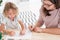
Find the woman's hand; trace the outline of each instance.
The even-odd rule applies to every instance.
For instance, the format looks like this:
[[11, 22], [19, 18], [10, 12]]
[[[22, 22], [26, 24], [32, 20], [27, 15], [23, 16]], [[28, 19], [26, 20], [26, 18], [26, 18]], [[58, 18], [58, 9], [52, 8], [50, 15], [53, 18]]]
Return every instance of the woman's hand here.
[[43, 32], [43, 28], [37, 27], [28, 26], [30, 27], [28, 28], [32, 31], [40, 33]]
[[36, 27], [32, 30], [35, 32], [42, 33], [43, 31], [43, 29], [39, 27]]
[[13, 31], [9, 31], [7, 34], [11, 36], [14, 36], [15, 34], [15, 32]]
[[29, 30], [32, 31], [33, 31], [34, 28], [30, 25], [29, 27], [28, 25]]
[[26, 30], [24, 29], [22, 30], [21, 30], [20, 34], [23, 35], [25, 34]]

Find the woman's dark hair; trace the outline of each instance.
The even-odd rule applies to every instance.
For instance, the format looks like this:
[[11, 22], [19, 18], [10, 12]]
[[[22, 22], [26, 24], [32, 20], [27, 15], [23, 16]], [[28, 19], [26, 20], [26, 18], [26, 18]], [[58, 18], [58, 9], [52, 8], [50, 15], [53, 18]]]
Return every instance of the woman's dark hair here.
[[[56, 9], [60, 8], [60, 0], [48, 0], [50, 1], [54, 4], [55, 4]], [[44, 10], [46, 16], [50, 16], [52, 14], [49, 14], [49, 9], [48, 11], [45, 7]]]

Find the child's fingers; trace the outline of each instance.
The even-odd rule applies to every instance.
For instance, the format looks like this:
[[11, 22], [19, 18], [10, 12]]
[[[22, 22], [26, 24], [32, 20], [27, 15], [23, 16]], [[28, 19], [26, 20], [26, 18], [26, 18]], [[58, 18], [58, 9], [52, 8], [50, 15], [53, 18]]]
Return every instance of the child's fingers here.
[[22, 35], [26, 34], [25, 33], [25, 30], [23, 30], [19, 33]]
[[10, 31], [8, 34], [8, 35], [13, 36], [14, 36], [15, 32], [14, 31]]
[[22, 32], [19, 34], [23, 35], [26, 34]]

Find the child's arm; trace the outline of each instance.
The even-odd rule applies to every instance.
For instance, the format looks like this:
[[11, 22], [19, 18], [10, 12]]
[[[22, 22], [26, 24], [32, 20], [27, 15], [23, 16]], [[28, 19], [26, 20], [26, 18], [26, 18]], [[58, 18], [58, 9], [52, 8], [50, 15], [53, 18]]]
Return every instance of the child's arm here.
[[18, 21], [21, 26], [22, 30], [26, 29], [25, 28], [24, 25], [22, 21]]
[[25, 33], [25, 29], [24, 25], [22, 21], [18, 21], [21, 26], [22, 30], [21, 29], [21, 34], [24, 35]]
[[0, 26], [0, 32], [3, 32], [4, 28], [4, 26], [6, 25], [2, 24]]
[[1, 24], [0, 28], [0, 32], [5, 33], [12, 36], [14, 33], [13, 31], [5, 30], [5, 25], [3, 24]]
[[8, 35], [13, 36], [15, 32], [14, 31], [4, 30], [2, 31], [4, 32]]

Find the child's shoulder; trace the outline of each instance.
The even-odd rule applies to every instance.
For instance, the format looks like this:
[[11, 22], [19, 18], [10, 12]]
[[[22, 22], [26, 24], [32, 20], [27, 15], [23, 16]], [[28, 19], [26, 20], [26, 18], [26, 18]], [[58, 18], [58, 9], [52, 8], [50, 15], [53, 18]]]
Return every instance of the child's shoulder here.
[[0, 19], [1, 23], [5, 23], [6, 21], [3, 14], [1, 12], [0, 17]]
[[4, 17], [2, 13], [0, 13], [0, 19], [4, 19]]
[[3, 16], [1, 12], [0, 15], [1, 18]]

